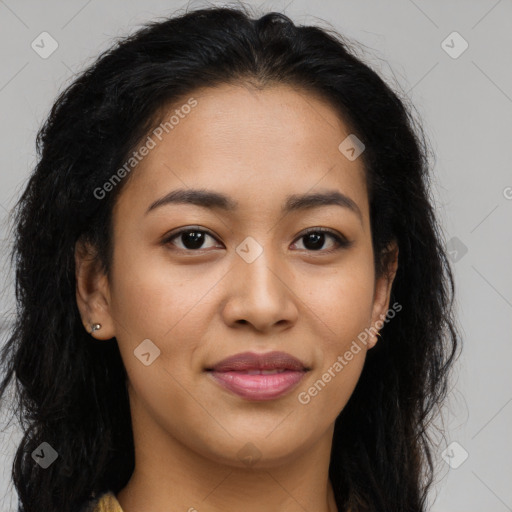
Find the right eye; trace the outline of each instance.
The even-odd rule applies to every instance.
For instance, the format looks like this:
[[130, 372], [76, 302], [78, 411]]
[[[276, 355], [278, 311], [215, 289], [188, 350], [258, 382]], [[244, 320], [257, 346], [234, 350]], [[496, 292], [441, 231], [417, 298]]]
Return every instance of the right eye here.
[[182, 243], [182, 247], [178, 247], [179, 250], [192, 252], [205, 249], [203, 246], [206, 236], [216, 240], [208, 231], [193, 227], [187, 227], [174, 232], [168, 236], [161, 242], [165, 245], [171, 245], [176, 246], [174, 242], [175, 238]]

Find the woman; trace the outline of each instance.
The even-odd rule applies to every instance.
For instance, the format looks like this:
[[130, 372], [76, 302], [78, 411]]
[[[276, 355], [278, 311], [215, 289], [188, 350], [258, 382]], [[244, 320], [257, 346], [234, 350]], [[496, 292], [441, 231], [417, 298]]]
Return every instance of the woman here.
[[17, 404], [26, 429], [13, 465], [13, 478], [20, 500], [20, 511], [111, 510], [127, 512], [175, 510], [384, 511], [424, 511], [434, 475], [433, 444], [427, 426], [444, 399], [459, 341], [452, 310], [453, 279], [430, 197], [428, 153], [424, 135], [405, 105], [378, 75], [356, 57], [343, 36], [314, 27], [296, 26], [283, 14], [270, 13], [254, 20], [246, 8], [209, 8], [153, 23], [104, 52], [57, 100], [37, 138], [40, 160], [16, 208], [15, 257], [18, 307], [16, 324], [2, 354], [6, 372], [0, 391], [3, 395], [11, 378], [18, 385]]

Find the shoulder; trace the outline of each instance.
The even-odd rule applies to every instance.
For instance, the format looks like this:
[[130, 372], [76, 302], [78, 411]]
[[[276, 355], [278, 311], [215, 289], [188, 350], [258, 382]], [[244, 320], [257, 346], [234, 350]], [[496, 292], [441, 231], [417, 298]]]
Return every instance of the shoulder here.
[[102, 494], [95, 499], [88, 507], [87, 512], [123, 512], [121, 507], [115, 495], [111, 490]]

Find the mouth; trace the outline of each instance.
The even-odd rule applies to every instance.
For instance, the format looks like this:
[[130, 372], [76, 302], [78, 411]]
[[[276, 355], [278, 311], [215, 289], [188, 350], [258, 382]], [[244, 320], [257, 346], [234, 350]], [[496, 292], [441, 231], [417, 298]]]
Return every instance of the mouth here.
[[221, 361], [212, 367], [204, 369], [214, 381], [225, 389], [247, 400], [260, 401], [277, 399], [291, 392], [311, 369], [298, 359], [284, 352], [272, 352], [261, 354], [246, 352], [232, 356]]

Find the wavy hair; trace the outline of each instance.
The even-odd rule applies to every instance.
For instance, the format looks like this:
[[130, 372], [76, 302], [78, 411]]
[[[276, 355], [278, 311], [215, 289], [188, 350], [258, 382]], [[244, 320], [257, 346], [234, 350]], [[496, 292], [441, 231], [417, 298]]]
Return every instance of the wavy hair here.
[[[112, 208], [128, 177], [100, 201], [93, 192], [117, 171], [161, 118], [166, 109], [199, 88], [231, 83], [250, 84], [260, 88], [279, 83], [325, 99], [366, 146], [362, 157], [366, 175], [376, 274], [387, 271], [387, 245], [395, 239], [399, 248], [398, 268], [390, 298], [403, 308], [382, 330], [380, 342], [369, 353], [352, 397], [336, 419], [329, 473], [339, 510], [411, 512], [426, 511], [427, 494], [435, 478], [434, 441], [429, 428], [449, 390], [449, 376], [461, 344], [453, 311], [454, 282], [431, 192], [430, 151], [424, 131], [413, 115], [413, 107], [357, 56], [357, 45], [333, 29], [294, 24], [286, 14], [271, 12], [256, 16], [244, 5], [234, 7], [208, 7], [149, 22], [133, 34], [117, 40], [60, 93], [36, 136], [37, 163], [12, 213], [14, 230], [11, 264], [15, 267], [16, 317], [0, 356], [4, 374], [0, 386], [0, 398], [6, 399], [8, 384], [15, 383], [14, 410], [24, 431], [12, 465], [12, 476], [19, 498], [19, 512], [56, 512], [76, 510], [106, 490], [117, 492], [125, 486], [134, 469], [134, 448], [124, 366], [116, 342], [95, 343], [84, 329], [77, 305], [74, 251], [78, 239], [93, 243], [104, 271], [109, 275], [112, 255]], [[43, 470], [30, 455], [45, 441], [58, 452], [57, 462]]]

